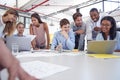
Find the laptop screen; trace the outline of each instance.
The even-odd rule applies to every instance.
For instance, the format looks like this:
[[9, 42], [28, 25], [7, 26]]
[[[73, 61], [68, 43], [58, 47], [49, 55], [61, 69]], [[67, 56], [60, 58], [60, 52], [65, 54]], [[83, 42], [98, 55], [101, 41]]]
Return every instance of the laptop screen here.
[[88, 48], [87, 53], [92, 53], [105, 54], [109, 54], [107, 53], [112, 54], [114, 52], [115, 46], [115, 45], [117, 41], [113, 40], [107, 40], [103, 41], [88, 41], [87, 50]]
[[12, 44], [14, 43], [18, 45], [19, 47], [19, 51], [27, 51], [31, 50], [31, 38], [29, 37], [22, 37], [10, 36], [11, 37], [6, 37], [6, 44], [9, 49], [12, 50]]

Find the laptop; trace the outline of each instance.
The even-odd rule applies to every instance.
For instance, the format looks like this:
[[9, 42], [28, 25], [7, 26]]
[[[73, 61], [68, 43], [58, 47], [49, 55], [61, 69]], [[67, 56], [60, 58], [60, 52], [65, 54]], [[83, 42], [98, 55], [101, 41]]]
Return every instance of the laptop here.
[[6, 44], [8, 48], [12, 51], [12, 44], [14, 44], [14, 43], [18, 45], [19, 47], [19, 51], [30, 51], [31, 49], [31, 38], [29, 37], [22, 37], [12, 36], [8, 36], [10, 37], [6, 37]]
[[114, 52], [115, 46], [117, 41], [113, 40], [106, 40], [104, 41], [88, 41], [87, 48], [87, 53], [91, 54], [89, 53], [94, 54], [94, 53], [101, 54], [112, 54]]

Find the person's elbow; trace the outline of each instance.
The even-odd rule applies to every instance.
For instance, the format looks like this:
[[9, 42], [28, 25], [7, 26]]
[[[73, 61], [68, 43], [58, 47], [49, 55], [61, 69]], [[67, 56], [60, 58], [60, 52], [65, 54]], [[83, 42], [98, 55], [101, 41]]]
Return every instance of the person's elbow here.
[[75, 46], [75, 39], [74, 38], [70, 39], [70, 37], [66, 42], [66, 44], [69, 50], [73, 50]]
[[73, 50], [75, 46], [75, 44], [73, 43], [70, 45], [68, 45], [68, 49], [71, 50]]

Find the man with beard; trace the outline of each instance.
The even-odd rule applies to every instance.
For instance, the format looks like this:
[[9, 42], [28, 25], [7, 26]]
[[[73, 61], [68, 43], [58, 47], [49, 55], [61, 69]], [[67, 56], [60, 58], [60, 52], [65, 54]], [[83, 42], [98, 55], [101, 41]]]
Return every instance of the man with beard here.
[[82, 14], [78, 12], [77, 12], [73, 14], [73, 18], [74, 22], [71, 26], [72, 30], [73, 29], [75, 36], [75, 45], [74, 49], [79, 49], [77, 50], [83, 51], [84, 49], [84, 42], [86, 41], [84, 41], [86, 30], [86, 26], [84, 22], [82, 20]]

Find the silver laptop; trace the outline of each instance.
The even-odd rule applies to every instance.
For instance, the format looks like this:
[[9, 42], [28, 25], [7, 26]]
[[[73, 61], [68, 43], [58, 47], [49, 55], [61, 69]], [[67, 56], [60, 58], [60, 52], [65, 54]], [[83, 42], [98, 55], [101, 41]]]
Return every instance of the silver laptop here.
[[110, 41], [104, 40], [106, 41], [88, 41], [87, 48], [87, 53], [91, 53], [104, 54], [112, 54], [114, 52], [115, 46], [117, 41], [113, 40], [108, 40]]
[[29, 37], [22, 37], [10, 36], [11, 37], [6, 37], [6, 44], [9, 49], [12, 50], [12, 44], [15, 43], [19, 46], [19, 51], [30, 51], [31, 49], [31, 38]]

